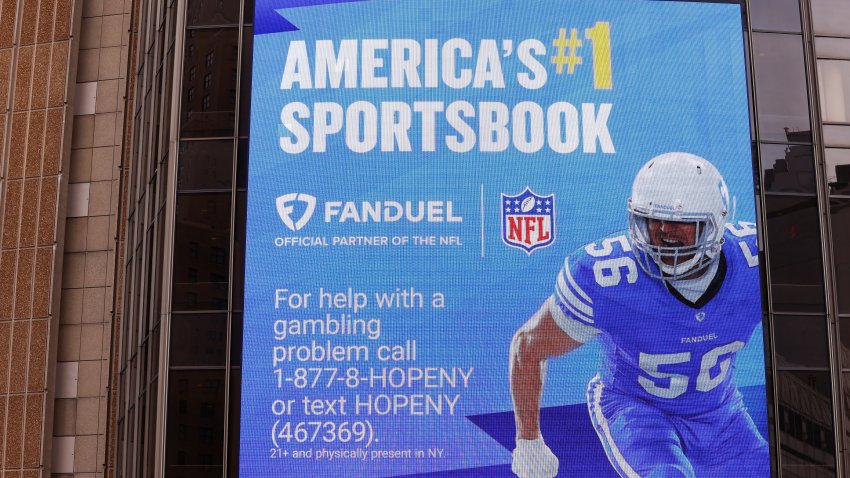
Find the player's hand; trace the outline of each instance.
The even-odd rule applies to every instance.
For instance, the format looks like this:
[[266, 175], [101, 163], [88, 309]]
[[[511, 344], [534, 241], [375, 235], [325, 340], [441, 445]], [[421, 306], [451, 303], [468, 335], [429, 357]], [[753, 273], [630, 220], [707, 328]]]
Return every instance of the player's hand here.
[[512, 455], [512, 471], [520, 478], [554, 478], [557, 474], [559, 463], [557, 458], [546, 444], [541, 436], [533, 440], [517, 439], [515, 448]]

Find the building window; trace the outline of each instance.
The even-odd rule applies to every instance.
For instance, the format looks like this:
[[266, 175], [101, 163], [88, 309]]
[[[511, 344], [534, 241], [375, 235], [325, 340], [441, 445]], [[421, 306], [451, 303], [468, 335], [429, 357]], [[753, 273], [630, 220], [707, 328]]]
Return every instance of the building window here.
[[811, 128], [809, 120], [808, 98], [806, 84], [803, 42], [800, 35], [794, 35], [767, 33], [753, 33], [753, 57], [755, 64], [755, 77], [759, 124], [759, 132], [762, 141], [795, 142], [811, 142]]
[[827, 181], [831, 195], [850, 195], [850, 149], [840, 148], [825, 148], [826, 171]]
[[206, 56], [205, 61], [205, 65], [208, 69], [209, 68], [213, 65], [214, 61], [214, 51], [209, 51]]
[[850, 8], [845, 0], [812, 0], [811, 4], [813, 24], [815, 33], [820, 34], [850, 36]]
[[821, 114], [825, 122], [850, 122], [850, 61], [838, 60], [826, 60], [822, 59], [817, 61], [819, 88], [821, 104]]
[[223, 265], [227, 262], [227, 252], [225, 249], [218, 247], [213, 247], [211, 250], [211, 260], [214, 264]]

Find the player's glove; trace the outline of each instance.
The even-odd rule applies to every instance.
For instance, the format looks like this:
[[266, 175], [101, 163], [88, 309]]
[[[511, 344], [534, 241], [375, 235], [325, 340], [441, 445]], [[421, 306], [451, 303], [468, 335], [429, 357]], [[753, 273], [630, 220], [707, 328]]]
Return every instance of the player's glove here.
[[517, 439], [515, 448], [512, 455], [512, 471], [520, 478], [554, 478], [557, 474], [559, 463], [557, 458], [546, 444], [541, 436], [533, 440]]

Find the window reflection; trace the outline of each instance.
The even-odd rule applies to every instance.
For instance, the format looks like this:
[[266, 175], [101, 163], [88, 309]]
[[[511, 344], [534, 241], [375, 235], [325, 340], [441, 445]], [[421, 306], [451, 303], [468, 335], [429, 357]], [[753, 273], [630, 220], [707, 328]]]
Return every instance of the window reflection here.
[[774, 329], [776, 364], [778, 368], [810, 368], [829, 369], [829, 360], [826, 318], [821, 316], [794, 316], [774, 315]]
[[782, 476], [799, 477], [835, 477], [835, 448], [832, 415], [831, 394], [831, 386], [829, 372], [815, 372], [779, 371], [777, 375], [777, 388], [779, 407], [778, 423], [780, 432], [779, 439], [782, 452]]
[[208, 193], [204, 194], [179, 194], [177, 200], [177, 212], [174, 249], [172, 310], [222, 310], [227, 308], [228, 257], [230, 238], [230, 193]]
[[811, 135], [805, 75], [802, 39], [799, 35], [760, 33], [753, 33], [753, 43], [759, 127], [761, 138], [765, 140], [796, 142], [811, 142]]
[[[832, 198], [830, 202], [834, 269], [836, 280], [839, 313], [850, 314], [850, 239], [850, 198]], [[850, 327], [847, 327], [848, 338], [850, 336]], [[850, 369], [850, 361], [844, 365]], [[841, 327], [843, 335], [845, 328]], [[846, 342], [849, 347], [850, 342]]]
[[240, 2], [229, 0], [188, 0], [187, 4], [186, 19], [188, 26], [197, 26], [214, 25], [218, 26], [238, 24]]
[[242, 137], [249, 135], [249, 128], [251, 97], [252, 72], [253, 52], [253, 27], [247, 25], [243, 30], [241, 68], [240, 89], [239, 124], [238, 128], [239, 136]]
[[774, 310], [781, 312], [819, 312], [824, 310], [822, 262], [816, 198], [810, 197], [768, 196], [764, 199], [766, 204], [770, 274], [772, 285]]
[[248, 177], [249, 151], [249, 140], [245, 138], [238, 140], [237, 157], [236, 184], [237, 189], [244, 190], [247, 188]]
[[763, 185], [764, 192], [772, 192], [816, 193], [812, 146], [803, 145], [761, 144], [761, 163], [765, 170]]
[[[228, 464], [227, 477], [238, 478], [239, 450], [240, 425], [241, 383], [241, 368], [237, 367], [231, 367], [230, 372], [230, 392], [228, 416], [229, 425], [228, 430], [229, 434], [228, 439]], [[241, 336], [241, 327], [239, 331]]]
[[241, 312], [233, 312], [231, 316], [231, 341], [230, 354], [231, 366], [237, 367], [241, 366], [242, 360], [242, 349], [243, 339], [242, 335], [243, 329], [243, 316]]
[[815, 33], [821, 34], [842, 35], [850, 35], [850, 10], [846, 0], [811, 0], [812, 19]]
[[850, 194], [850, 149], [836, 148], [826, 148], [825, 153], [827, 182], [831, 194], [838, 194], [845, 195]]
[[255, 0], [244, 0], [243, 17], [243, 24], [253, 24], [254, 20]]
[[181, 371], [171, 370], [169, 380], [169, 389], [166, 456], [167, 476], [192, 478], [197, 477], [221, 476], [222, 467], [225, 406], [225, 370]]
[[824, 125], [823, 128], [825, 146], [833, 146], [850, 147], [850, 125]]
[[816, 37], [815, 40], [816, 53], [819, 58], [837, 58], [850, 59], [850, 38]]
[[225, 365], [227, 344], [227, 314], [173, 314], [172, 319], [170, 366], [196, 366]]
[[800, 19], [799, 0], [750, 0], [750, 16], [752, 29], [772, 30], [776, 31], [799, 32], [801, 28]]
[[184, 141], [180, 143], [178, 178], [178, 191], [184, 191], [210, 189], [230, 189], [233, 166], [233, 140], [213, 140], [211, 141]]
[[824, 121], [835, 122], [850, 122], [850, 61], [838, 60], [817, 60], [819, 90], [821, 102], [821, 112]]
[[[238, 53], [238, 30], [234, 28], [201, 29], [186, 30], [186, 52], [184, 56], [181, 135], [185, 137], [205, 137], [228, 136], [233, 135], [236, 91], [236, 77]], [[195, 68], [194, 76], [191, 68]], [[190, 96], [189, 91], [195, 92]]]
[[841, 368], [846, 371], [850, 370], [850, 317], [839, 317], [839, 325], [841, 353], [840, 352], [841, 360]]
[[234, 236], [233, 263], [232, 310], [242, 310], [244, 299], [244, 282], [245, 260], [246, 227], [247, 207], [247, 193], [244, 191], [237, 191], [236, 196], [236, 211], [234, 224], [235, 230]]

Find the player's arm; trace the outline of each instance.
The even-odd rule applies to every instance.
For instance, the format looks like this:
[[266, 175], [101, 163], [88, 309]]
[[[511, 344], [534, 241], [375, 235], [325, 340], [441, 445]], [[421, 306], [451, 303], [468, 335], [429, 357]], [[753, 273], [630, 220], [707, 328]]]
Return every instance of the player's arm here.
[[540, 437], [539, 424], [540, 404], [545, 375], [546, 360], [551, 357], [564, 354], [580, 346], [581, 342], [571, 337], [557, 324], [553, 315], [562, 313], [557, 307], [554, 297], [550, 297], [540, 308], [516, 333], [513, 338], [510, 351], [510, 383], [515, 413], [517, 432], [517, 439], [532, 440]]
[[545, 376], [546, 362], [547, 358], [567, 353], [582, 344], [573, 338], [556, 322], [555, 316], [565, 318], [552, 296], [541, 307], [517, 332], [512, 341], [510, 355], [510, 380], [517, 428], [516, 447], [513, 452], [512, 471], [521, 478], [552, 478], [556, 476], [559, 464], [557, 458], [545, 443], [539, 429], [539, 419], [540, 403]]

